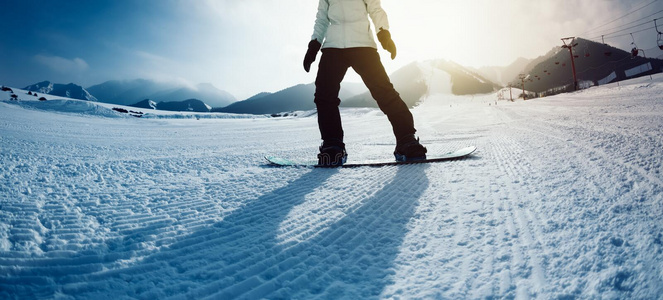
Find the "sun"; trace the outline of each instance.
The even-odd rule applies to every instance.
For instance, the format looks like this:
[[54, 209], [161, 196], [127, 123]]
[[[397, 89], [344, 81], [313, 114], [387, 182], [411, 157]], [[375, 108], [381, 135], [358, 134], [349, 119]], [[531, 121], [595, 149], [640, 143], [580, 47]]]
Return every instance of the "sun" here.
[[[387, 0], [381, 2], [389, 18], [392, 34], [399, 49], [399, 53], [406, 61], [418, 61], [430, 59], [444, 59], [453, 61], [462, 65], [473, 67], [506, 65], [533, 49], [534, 43], [540, 44], [541, 34], [541, 24], [545, 24], [544, 20], [538, 20], [541, 11], [548, 8], [542, 4], [534, 4], [520, 1], [514, 2], [488, 0], [456, 1], [423, 0], [414, 2]], [[551, 43], [558, 42], [553, 39]]]
[[476, 48], [484, 38], [486, 30], [481, 27], [481, 22], [476, 22], [477, 9], [472, 4], [465, 1], [418, 1], [415, 10], [410, 2], [396, 1], [383, 1], [383, 6], [389, 17], [392, 34], [400, 50], [399, 54], [408, 61], [441, 58], [455, 61], [462, 64], [477, 64], [482, 57]]

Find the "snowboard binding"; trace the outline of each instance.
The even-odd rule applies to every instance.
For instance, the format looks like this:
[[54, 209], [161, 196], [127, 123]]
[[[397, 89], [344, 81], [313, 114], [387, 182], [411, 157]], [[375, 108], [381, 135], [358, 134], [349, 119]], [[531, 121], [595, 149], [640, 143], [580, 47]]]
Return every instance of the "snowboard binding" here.
[[329, 143], [325, 142], [319, 148], [320, 152], [317, 157], [318, 157], [318, 166], [336, 167], [341, 166], [346, 163], [347, 159], [347, 154], [345, 150], [345, 145], [341, 142], [333, 143]]

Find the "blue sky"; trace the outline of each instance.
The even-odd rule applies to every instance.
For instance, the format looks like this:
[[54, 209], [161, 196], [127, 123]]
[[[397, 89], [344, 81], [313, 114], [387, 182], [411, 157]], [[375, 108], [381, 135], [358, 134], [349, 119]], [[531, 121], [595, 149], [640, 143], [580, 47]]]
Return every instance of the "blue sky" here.
[[[240, 99], [265, 91], [274, 92], [296, 84], [314, 82], [316, 69], [315, 63], [311, 73], [304, 73], [301, 63], [312, 30], [318, 0], [8, 0], [3, 2], [0, 17], [6, 26], [0, 27], [0, 84], [19, 87], [45, 80], [61, 83], [74, 82], [85, 87], [109, 80], [144, 78], [190, 85], [207, 82], [230, 92]], [[392, 34], [399, 50], [398, 57], [392, 62], [382, 50], [383, 62], [389, 73], [413, 61], [440, 58], [453, 60], [466, 66], [507, 65], [519, 57], [533, 58], [542, 55], [561, 42], [559, 38], [583, 33], [653, 1], [649, 0], [538, 0], [383, 0], [382, 4], [389, 16]], [[628, 17], [588, 33], [592, 37], [608, 29], [663, 9], [663, 0], [659, 0]], [[636, 34], [636, 42], [644, 49], [655, 47], [655, 31]], [[605, 42], [629, 50], [630, 37]], [[357, 76], [350, 72], [346, 80], [359, 81]]]
[[[253, 18], [244, 7], [235, 7], [231, 1], [221, 1], [220, 6], [213, 7], [204, 1], [136, 0], [52, 1], [23, 0], [7, 3], [0, 17], [13, 26], [0, 29], [5, 40], [13, 42], [0, 44], [1, 64], [3, 70], [0, 80], [3, 84], [21, 86], [43, 80], [58, 82], [73, 82], [86, 86], [100, 83], [106, 80], [144, 78], [192, 84], [203, 82], [212, 82], [218, 87], [225, 89], [224, 83], [251, 72], [264, 72], [253, 61], [274, 59], [269, 43], [275, 48], [276, 41], [261, 35], [269, 34], [270, 29], [256, 30], [260, 27], [243, 23]], [[240, 88], [235, 93], [251, 94]], [[304, 34], [300, 39], [306, 42], [308, 34]], [[244, 14], [243, 19], [233, 13]]]
[[28, 83], [35, 80], [60, 80], [79, 82], [86, 85], [104, 81], [108, 75], [120, 76], [127, 65], [136, 63], [137, 57], [130, 53], [129, 49], [150, 49], [163, 45], [164, 41], [154, 29], [161, 20], [176, 17], [168, 7], [161, 5], [153, 5], [147, 1], [104, 0], [98, 1], [46, 1], [23, 0], [10, 2], [3, 7], [2, 17], [10, 26], [2, 29], [3, 39], [12, 43], [3, 43], [0, 49], [3, 55], [2, 64], [12, 71], [10, 75], [3, 72], [2, 80], [20, 83]]

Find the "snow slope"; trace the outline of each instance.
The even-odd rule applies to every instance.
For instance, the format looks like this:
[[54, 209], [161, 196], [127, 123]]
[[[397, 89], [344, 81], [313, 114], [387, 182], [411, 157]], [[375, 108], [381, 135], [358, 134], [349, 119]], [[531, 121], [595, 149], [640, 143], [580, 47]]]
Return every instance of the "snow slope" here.
[[[261, 118], [266, 116], [220, 113], [185, 112], [175, 111], [158, 110], [91, 101], [87, 101], [46, 94], [39, 94], [48, 101], [37, 101], [37, 97], [31, 95], [25, 90], [13, 88], [13, 93], [17, 95], [19, 101], [9, 101], [11, 92], [0, 92], [0, 100], [4, 100], [8, 103], [13, 103], [26, 108], [69, 114], [73, 113], [99, 117], [99, 116], [115, 118], [126, 118], [131, 117], [130, 114], [114, 111], [113, 108], [119, 108], [128, 111], [139, 112], [142, 118], [164, 118], [169, 119], [173, 118], [194, 119], [207, 118], [205, 119], [216, 119]], [[205, 104], [208, 110], [210, 107]]]
[[[232, 298], [357, 299], [378, 298], [661, 299], [663, 292], [663, 140], [663, 78], [659, 76], [535, 100], [496, 103], [496, 95], [477, 97], [431, 96], [413, 110], [419, 134], [433, 154], [475, 144], [480, 151], [468, 159], [435, 164], [347, 169], [274, 168], [265, 165], [262, 156], [272, 154], [290, 158], [315, 157], [318, 140], [316, 117], [288, 118], [206, 119], [108, 117], [105, 113], [48, 110], [10, 101], [0, 101], [0, 299], [56, 298], [61, 299], [228, 299]], [[369, 109], [347, 109], [343, 111], [349, 159], [390, 158], [394, 143], [388, 123], [382, 113]]]

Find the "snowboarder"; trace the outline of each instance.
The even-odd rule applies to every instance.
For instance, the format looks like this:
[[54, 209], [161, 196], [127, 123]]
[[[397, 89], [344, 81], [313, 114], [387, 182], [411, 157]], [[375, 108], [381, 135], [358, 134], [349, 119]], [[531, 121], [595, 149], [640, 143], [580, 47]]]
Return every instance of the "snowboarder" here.
[[304, 70], [309, 73], [311, 64], [315, 61], [318, 52], [322, 47], [322, 54], [315, 83], [315, 102], [318, 114], [318, 122], [323, 142], [319, 149], [318, 160], [320, 165], [342, 165], [347, 158], [339, 109], [340, 101], [338, 97], [341, 83], [349, 67], [353, 68], [360, 76], [380, 108], [387, 116], [391, 124], [396, 140], [395, 156], [398, 161], [425, 159], [427, 150], [415, 135], [414, 121], [410, 111], [393, 86], [381, 62], [368, 18], [369, 15], [377, 31], [377, 36], [382, 48], [390, 53], [393, 60], [396, 56], [396, 47], [390, 35], [387, 16], [381, 6], [380, 0], [319, 0], [318, 10], [314, 27], [314, 32], [304, 59]]

